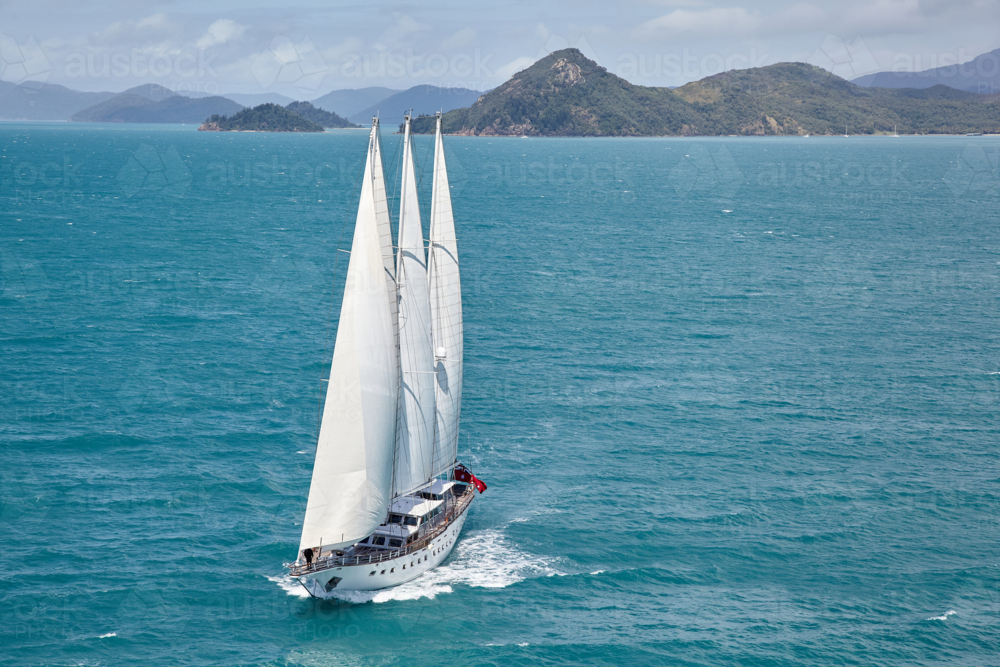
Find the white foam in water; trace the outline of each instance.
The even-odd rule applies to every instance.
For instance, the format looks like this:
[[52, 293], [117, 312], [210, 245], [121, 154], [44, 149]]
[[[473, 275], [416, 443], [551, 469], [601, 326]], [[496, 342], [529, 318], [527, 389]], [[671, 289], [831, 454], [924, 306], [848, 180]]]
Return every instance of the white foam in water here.
[[99, 636], [98, 638], [102, 638], [100, 639], [107, 638], [116, 637], [118, 633], [114, 632], [109, 633], [105, 634]]
[[288, 594], [292, 596], [303, 598], [308, 598], [309, 594], [300, 583], [287, 574], [274, 577], [267, 577], [268, 580], [274, 582]]
[[936, 617], [932, 617], [924, 620], [931, 621], [945, 621], [949, 616], [958, 614], [955, 610], [947, 610], [943, 615]]
[[[559, 573], [549, 567], [544, 559], [528, 556], [520, 552], [505, 538], [500, 530], [488, 530], [468, 535], [461, 538], [446, 563], [407, 583], [396, 587], [374, 591], [333, 591], [331, 597], [354, 603], [405, 601], [427, 598], [432, 599], [440, 594], [451, 593], [455, 584], [486, 588], [502, 588], [534, 576], [549, 576]], [[282, 577], [267, 577], [291, 595], [308, 598], [308, 593], [293, 579], [287, 575]]]
[[466, 536], [460, 539], [448, 561], [413, 581], [393, 588], [370, 592], [352, 591], [335, 592], [336, 597], [353, 602], [381, 602], [414, 600], [425, 597], [432, 599], [439, 594], [452, 592], [452, 585], [464, 585], [486, 588], [503, 588], [533, 576], [550, 576], [556, 573], [544, 559], [531, 557], [519, 552], [499, 530], [487, 530]]

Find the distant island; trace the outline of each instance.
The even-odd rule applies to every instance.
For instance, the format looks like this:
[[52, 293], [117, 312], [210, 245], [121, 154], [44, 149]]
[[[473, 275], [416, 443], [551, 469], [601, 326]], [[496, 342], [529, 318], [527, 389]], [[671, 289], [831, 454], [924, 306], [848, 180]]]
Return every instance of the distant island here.
[[325, 132], [324, 128], [319, 124], [305, 118], [277, 104], [267, 103], [248, 109], [244, 109], [231, 116], [212, 115], [197, 129], [201, 131], [269, 132]]
[[292, 112], [325, 128], [357, 128], [361, 126], [351, 122], [335, 113], [318, 108], [311, 103], [306, 101], [296, 101], [286, 105], [285, 108]]
[[[445, 112], [441, 125], [444, 133], [469, 136], [631, 136], [826, 135], [891, 133], [952, 134], [1000, 132], [1000, 94], [982, 95], [939, 85], [921, 90], [860, 87], [815, 66], [802, 63], [783, 63], [759, 68], [728, 71], [673, 89], [637, 86], [613, 74], [586, 57], [575, 48], [553, 52], [465, 108]], [[415, 119], [411, 128], [414, 133], [434, 133], [435, 118], [426, 116]]]

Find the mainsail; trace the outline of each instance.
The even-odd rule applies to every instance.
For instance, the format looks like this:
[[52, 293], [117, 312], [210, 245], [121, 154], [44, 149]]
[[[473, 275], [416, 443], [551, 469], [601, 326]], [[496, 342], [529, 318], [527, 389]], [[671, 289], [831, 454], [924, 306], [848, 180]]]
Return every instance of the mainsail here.
[[436, 410], [434, 435], [432, 476], [449, 472], [457, 459], [463, 376], [463, 321], [457, 244], [441, 128], [441, 115], [437, 118], [430, 228], [429, 273], [431, 319], [431, 337], [435, 360], [435, 394]]
[[397, 264], [399, 354], [401, 371], [399, 402], [399, 418], [396, 435], [396, 454], [393, 497], [411, 492], [428, 481], [432, 475], [435, 399], [434, 362], [431, 343], [430, 310], [427, 276], [427, 262], [420, 216], [409, 119], [405, 121]]
[[352, 544], [370, 534], [385, 519], [391, 494], [399, 369], [394, 318], [395, 294], [389, 221], [376, 121], [371, 132], [358, 211], [323, 416], [299, 550], [319, 546], [341, 548]]

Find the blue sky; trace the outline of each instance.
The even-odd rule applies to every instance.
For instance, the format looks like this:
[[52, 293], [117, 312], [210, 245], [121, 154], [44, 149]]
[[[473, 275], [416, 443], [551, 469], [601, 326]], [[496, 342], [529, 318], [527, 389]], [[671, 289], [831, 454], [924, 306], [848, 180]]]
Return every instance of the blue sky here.
[[414, 4], [399, 2], [342, 3], [306, 1], [287, 6], [261, 0], [246, 2], [112, 0], [87, 6], [64, 0], [0, 0], [0, 78], [10, 81], [41, 80], [83, 90], [119, 90], [150, 81], [176, 89], [218, 93], [275, 92], [310, 100], [334, 89], [376, 86], [403, 89], [420, 83], [490, 89], [550, 51], [575, 45], [613, 72], [642, 85], [678, 85], [727, 69], [794, 61], [812, 62], [847, 78], [880, 70], [920, 70], [961, 61], [1000, 47], [1000, 0], [878, 0], [874, 2], [655, 0], [616, 2], [542, 0], [533, 2], [436, 1]]

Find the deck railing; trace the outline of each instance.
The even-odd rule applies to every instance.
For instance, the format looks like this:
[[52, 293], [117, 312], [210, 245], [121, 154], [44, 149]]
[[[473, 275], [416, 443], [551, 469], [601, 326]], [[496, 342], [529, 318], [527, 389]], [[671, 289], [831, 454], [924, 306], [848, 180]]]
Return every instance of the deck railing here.
[[471, 502], [474, 494], [473, 486], [469, 485], [462, 496], [447, 501], [443, 520], [432, 524], [428, 533], [402, 548], [389, 550], [379, 550], [364, 554], [349, 556], [330, 556], [318, 558], [309, 564], [297, 563], [286, 563], [291, 575], [295, 577], [336, 567], [368, 565], [394, 559], [421, 550], [444, 532], [465, 510]]

